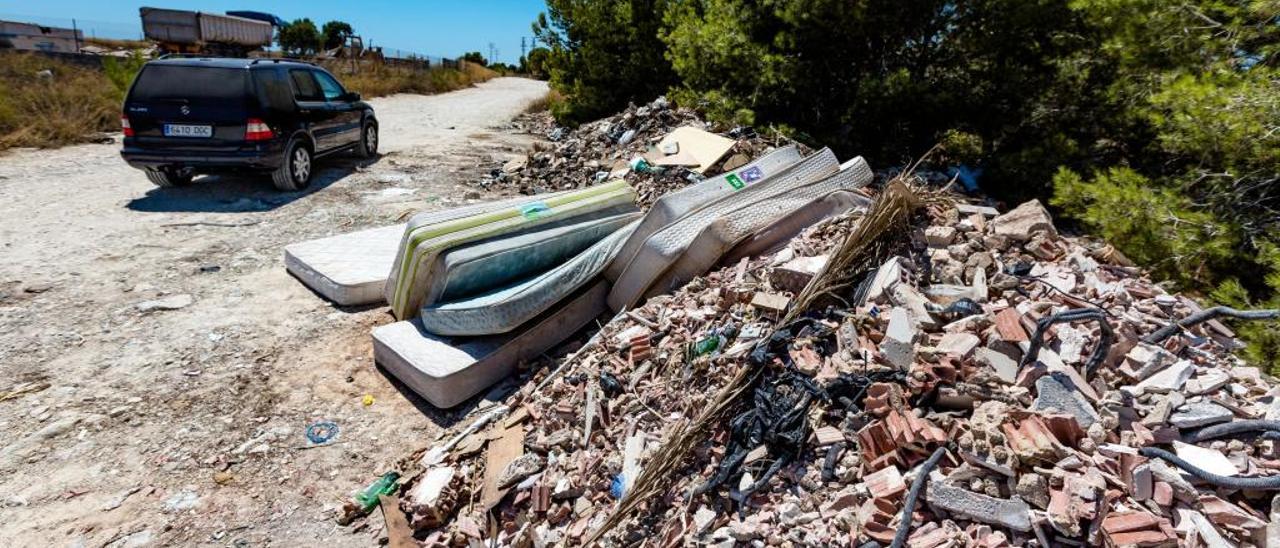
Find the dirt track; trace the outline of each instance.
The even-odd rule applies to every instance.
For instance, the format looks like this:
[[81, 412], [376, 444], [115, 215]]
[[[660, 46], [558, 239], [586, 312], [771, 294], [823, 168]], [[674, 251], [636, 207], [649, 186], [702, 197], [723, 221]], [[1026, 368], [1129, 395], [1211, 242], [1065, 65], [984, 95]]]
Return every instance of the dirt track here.
[[[410, 449], [426, 444], [461, 411], [440, 413], [395, 386], [372, 365], [368, 329], [390, 320], [383, 307], [361, 310], [338, 309], [316, 296], [284, 272], [281, 248], [295, 241], [391, 223], [407, 212], [462, 203], [479, 196], [468, 183], [533, 140], [510, 129], [506, 122], [546, 91], [545, 83], [503, 77], [472, 89], [436, 96], [401, 96], [372, 100], [382, 125], [382, 157], [364, 166], [351, 159], [322, 161], [318, 179], [305, 193], [277, 193], [265, 179], [207, 177], [188, 188], [159, 190], [118, 158], [118, 143], [0, 154], [0, 394], [24, 383], [47, 383], [50, 387], [0, 402], [0, 543], [7, 546], [282, 545], [370, 546], [377, 543], [380, 518], [357, 530], [335, 526], [332, 513], [356, 486], [370, 482]], [[341, 425], [337, 445], [306, 449], [305, 426], [321, 418]], [[159, 299], [187, 300], [192, 304], [173, 310], [141, 311], [138, 304]]]

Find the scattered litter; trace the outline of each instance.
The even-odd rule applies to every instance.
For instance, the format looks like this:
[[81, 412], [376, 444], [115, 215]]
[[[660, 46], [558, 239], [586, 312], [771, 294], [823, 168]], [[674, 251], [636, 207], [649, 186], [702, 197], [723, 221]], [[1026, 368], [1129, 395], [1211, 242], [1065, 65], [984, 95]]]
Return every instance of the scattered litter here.
[[307, 427], [305, 434], [308, 440], [314, 444], [323, 444], [328, 442], [337, 436], [340, 430], [337, 423], [330, 421], [321, 421], [312, 424]]

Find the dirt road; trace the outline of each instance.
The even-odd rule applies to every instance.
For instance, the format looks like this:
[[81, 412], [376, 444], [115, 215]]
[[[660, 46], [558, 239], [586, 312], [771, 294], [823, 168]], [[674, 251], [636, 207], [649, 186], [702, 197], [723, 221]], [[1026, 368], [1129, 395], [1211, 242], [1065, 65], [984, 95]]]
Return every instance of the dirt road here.
[[[462, 203], [482, 197], [468, 183], [533, 140], [511, 128], [508, 121], [547, 90], [544, 83], [503, 77], [470, 89], [437, 96], [397, 96], [373, 101], [382, 125], [382, 158], [362, 166], [352, 159], [324, 162], [310, 190], [280, 194], [261, 178], [207, 177], [188, 188], [159, 190], [118, 158], [118, 143], [0, 154], [0, 433], [0, 543], [9, 546], [118, 546], [167, 545], [262, 546], [370, 546], [377, 542], [380, 518], [359, 529], [336, 527], [332, 513], [356, 486], [370, 482], [411, 449], [429, 442], [459, 412], [439, 412], [398, 389], [372, 365], [368, 328], [390, 320], [383, 307], [361, 310], [336, 309], [296, 282], [282, 267], [282, 247], [296, 241], [391, 223], [407, 212]], [[341, 427], [337, 445], [308, 449], [303, 429], [317, 420], [332, 420]], [[16, 386], [37, 390], [5, 399]]]

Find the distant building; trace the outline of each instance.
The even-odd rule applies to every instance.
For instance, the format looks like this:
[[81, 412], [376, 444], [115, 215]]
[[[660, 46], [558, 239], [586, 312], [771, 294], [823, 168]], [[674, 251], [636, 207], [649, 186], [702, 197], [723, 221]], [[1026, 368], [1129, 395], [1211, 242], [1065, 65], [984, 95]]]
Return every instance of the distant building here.
[[53, 52], [77, 53], [79, 44], [83, 43], [83, 36], [80, 31], [71, 29], [43, 26], [27, 23], [0, 20], [0, 49], [33, 50]]

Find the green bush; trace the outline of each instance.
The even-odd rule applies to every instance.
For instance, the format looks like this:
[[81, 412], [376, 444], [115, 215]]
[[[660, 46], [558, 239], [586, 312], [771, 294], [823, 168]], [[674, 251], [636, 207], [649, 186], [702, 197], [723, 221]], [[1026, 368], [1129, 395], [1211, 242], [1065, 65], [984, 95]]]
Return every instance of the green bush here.
[[533, 27], [536, 38], [550, 50], [545, 61], [551, 85], [565, 100], [552, 104], [552, 113], [561, 123], [575, 124], [592, 120], [612, 113], [632, 102], [646, 102], [665, 92], [675, 80], [670, 65], [664, 58], [665, 47], [658, 35], [668, 0], [548, 0], [548, 12], [540, 15]]

